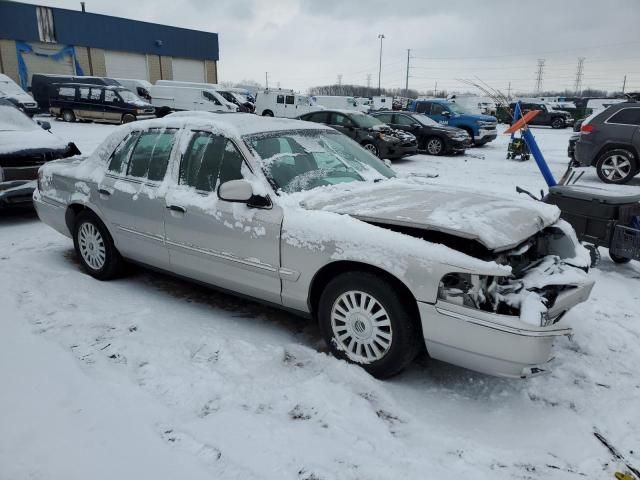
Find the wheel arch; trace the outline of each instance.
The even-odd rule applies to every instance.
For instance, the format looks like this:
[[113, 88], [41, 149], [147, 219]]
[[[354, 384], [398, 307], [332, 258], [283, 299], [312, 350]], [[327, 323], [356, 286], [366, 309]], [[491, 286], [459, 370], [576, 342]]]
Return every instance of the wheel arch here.
[[95, 215], [104, 226], [108, 232], [115, 244], [115, 238], [108, 224], [99, 212], [87, 205], [79, 202], [75, 202], [68, 205], [65, 214], [65, 223], [72, 238], [74, 234], [74, 227], [77, 216], [83, 211], [87, 211]]
[[315, 273], [310, 283], [309, 292], [307, 302], [312, 318], [317, 318], [317, 312], [320, 299], [325, 286], [331, 279], [343, 273], [352, 272], [364, 272], [373, 274], [381, 277], [390, 282], [395, 287], [394, 289], [408, 304], [412, 312], [412, 317], [422, 333], [422, 323], [420, 319], [417, 300], [415, 296], [408, 286], [401, 280], [397, 277], [379, 267], [370, 264], [349, 260], [338, 260], [325, 265]]
[[637, 163], [639, 159], [638, 152], [634, 146], [629, 143], [613, 142], [609, 142], [604, 144], [594, 157], [591, 164], [592, 166], [596, 166], [601, 156], [607, 152], [613, 150], [617, 149], [621, 149], [628, 150], [633, 156]]

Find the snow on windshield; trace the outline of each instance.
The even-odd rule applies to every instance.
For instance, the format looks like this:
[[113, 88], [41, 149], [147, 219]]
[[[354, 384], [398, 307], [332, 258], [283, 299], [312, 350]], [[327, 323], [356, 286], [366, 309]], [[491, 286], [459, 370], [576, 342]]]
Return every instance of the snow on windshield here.
[[260, 158], [262, 167], [266, 176], [272, 183], [275, 190], [290, 193], [311, 189], [316, 187], [356, 181], [374, 181], [394, 177], [393, 171], [377, 158], [343, 135], [325, 131], [296, 131], [257, 135], [247, 138], [247, 142]]
[[38, 125], [23, 114], [14, 107], [10, 106], [0, 105], [0, 131], [16, 131], [35, 130], [39, 128]]

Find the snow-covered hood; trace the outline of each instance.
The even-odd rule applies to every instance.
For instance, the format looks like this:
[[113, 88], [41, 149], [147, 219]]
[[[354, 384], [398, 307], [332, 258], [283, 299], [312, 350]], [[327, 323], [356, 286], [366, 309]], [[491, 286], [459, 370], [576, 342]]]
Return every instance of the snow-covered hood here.
[[530, 200], [496, 197], [478, 192], [428, 184], [417, 185], [403, 180], [390, 180], [382, 184], [365, 184], [331, 187], [315, 194], [311, 192], [300, 204], [307, 209], [330, 211], [341, 214], [346, 214], [367, 222], [433, 230], [476, 241], [492, 251], [503, 251], [514, 247], [559, 219], [560, 212], [557, 207]]
[[0, 130], [0, 155], [5, 155], [10, 153], [38, 151], [45, 150], [64, 150], [68, 147], [68, 143], [55, 135], [48, 132], [36, 126], [33, 130], [23, 131], [4, 131]]

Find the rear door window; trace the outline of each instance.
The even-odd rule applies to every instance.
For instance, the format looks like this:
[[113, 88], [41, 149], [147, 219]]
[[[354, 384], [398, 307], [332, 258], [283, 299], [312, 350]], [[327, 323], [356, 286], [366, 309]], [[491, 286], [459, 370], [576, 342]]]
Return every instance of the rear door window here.
[[189, 145], [185, 153], [181, 162], [179, 174], [179, 184], [190, 186], [202, 191], [211, 192], [215, 190], [218, 175], [222, 161], [224, 149], [224, 137], [206, 132], [194, 132]]
[[89, 87], [82, 87], [78, 89], [79, 93], [79, 98], [82, 100], [87, 100], [89, 99], [90, 89]]
[[128, 168], [127, 175], [140, 178], [147, 178], [153, 181], [159, 181], [163, 179], [165, 174], [170, 156], [173, 146], [177, 129], [152, 129], [142, 133], [132, 153]]
[[640, 125], [640, 108], [626, 108], [619, 111], [609, 118], [606, 123], [611, 123], [629, 125], [633, 125], [635, 126]]
[[405, 115], [400, 115], [396, 114], [395, 117], [395, 124], [408, 127], [412, 126], [417, 122], [411, 118]]
[[293, 95], [290, 95], [286, 96], [286, 104], [289, 105], [294, 105], [295, 101], [295, 97]]
[[376, 118], [382, 122], [385, 123], [389, 124], [392, 123], [392, 114], [378, 114], [380, 115], [375, 115]]
[[319, 123], [325, 124], [328, 123], [328, 112], [315, 112], [306, 116], [305, 116], [304, 120]]

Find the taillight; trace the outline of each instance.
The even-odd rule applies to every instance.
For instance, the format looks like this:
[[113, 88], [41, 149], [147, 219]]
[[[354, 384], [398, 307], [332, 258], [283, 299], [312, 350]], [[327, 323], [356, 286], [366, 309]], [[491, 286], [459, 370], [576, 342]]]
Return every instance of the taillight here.
[[593, 132], [594, 130], [594, 125], [592, 124], [587, 124], [582, 126], [581, 127], [581, 133], [585, 134], [589, 134]]

